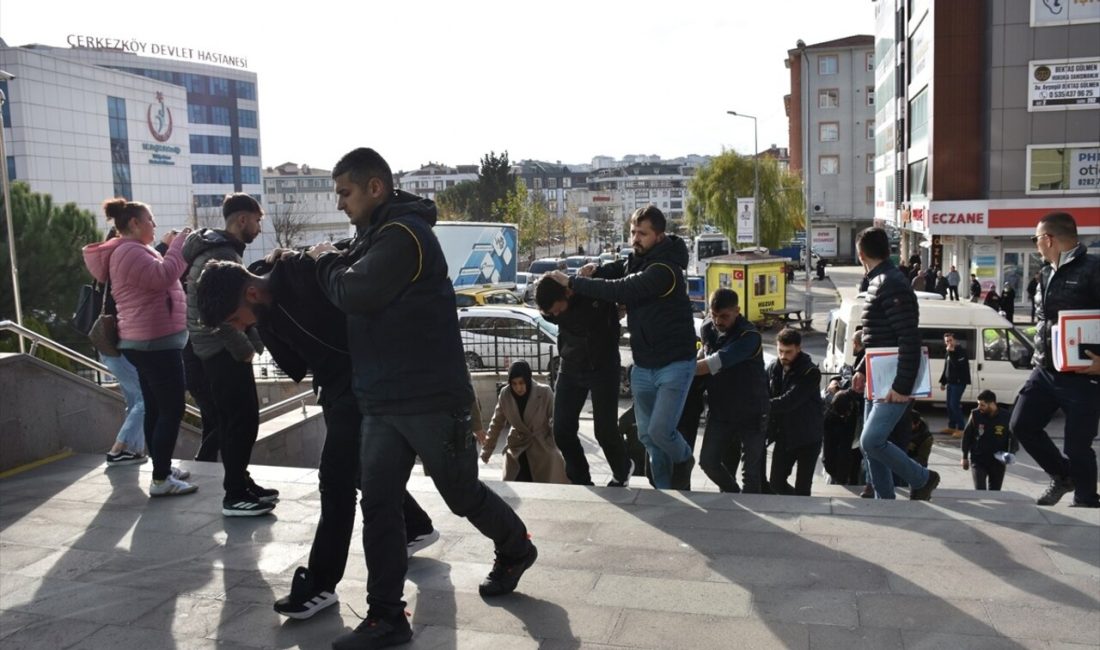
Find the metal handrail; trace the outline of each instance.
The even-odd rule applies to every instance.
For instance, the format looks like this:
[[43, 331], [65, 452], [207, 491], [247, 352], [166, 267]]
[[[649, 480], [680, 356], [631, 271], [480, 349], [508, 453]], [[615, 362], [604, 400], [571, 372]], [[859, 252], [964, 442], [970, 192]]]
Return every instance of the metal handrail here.
[[[0, 331], [10, 331], [20, 337], [31, 341], [31, 346], [27, 354], [34, 356], [40, 345], [90, 369], [107, 374], [111, 374], [110, 370], [103, 364], [57, 342], [44, 335], [37, 333], [10, 320], [0, 320]], [[261, 420], [266, 416], [295, 402], [301, 402], [303, 416], [307, 414], [305, 400], [314, 393], [311, 389], [271, 405], [259, 410], [258, 415]], [[201, 417], [200, 409], [190, 404], [185, 404], [186, 412], [196, 417]]]

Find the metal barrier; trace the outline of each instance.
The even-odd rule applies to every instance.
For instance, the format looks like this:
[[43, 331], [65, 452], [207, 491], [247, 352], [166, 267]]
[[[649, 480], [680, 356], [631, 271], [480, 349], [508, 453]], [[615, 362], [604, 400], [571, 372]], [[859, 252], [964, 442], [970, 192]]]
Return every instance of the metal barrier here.
[[556, 342], [533, 326], [522, 325], [517, 321], [515, 325], [499, 326], [484, 328], [462, 328], [461, 337], [467, 366], [471, 371], [480, 370], [499, 370], [507, 371], [512, 362], [520, 360], [527, 361], [534, 372], [556, 374], [559, 359]]
[[[103, 385], [102, 375], [111, 376], [109, 369], [97, 360], [92, 359], [45, 336], [21, 326], [11, 320], [1, 320], [0, 331], [10, 331], [20, 338], [29, 340], [31, 344], [28, 354], [33, 357], [40, 345], [82, 366], [72, 373], [85, 380], [98, 385]], [[259, 410], [259, 417], [261, 421], [295, 403], [300, 401], [303, 415], [306, 415], [306, 402], [313, 394], [312, 390], [308, 390]], [[196, 417], [202, 417], [198, 408], [190, 404], [185, 404], [186, 412]]]

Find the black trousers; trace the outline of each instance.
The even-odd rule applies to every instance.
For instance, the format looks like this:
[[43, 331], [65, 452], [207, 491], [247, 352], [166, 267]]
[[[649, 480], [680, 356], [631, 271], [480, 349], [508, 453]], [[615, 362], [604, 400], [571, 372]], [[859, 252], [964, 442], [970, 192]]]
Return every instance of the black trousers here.
[[164, 480], [171, 473], [171, 462], [184, 410], [184, 372], [180, 350], [143, 351], [126, 349], [121, 352], [137, 370], [145, 407], [144, 430], [147, 451], [153, 460], [153, 480]]
[[589, 465], [579, 438], [579, 416], [590, 394], [593, 406], [593, 420], [595, 436], [611, 468], [615, 480], [625, 481], [630, 466], [624, 437], [619, 433], [617, 423], [620, 368], [616, 366], [600, 371], [559, 373], [555, 386], [553, 413], [553, 430], [555, 441], [565, 460], [567, 476], [571, 483], [578, 485], [593, 485]]
[[201, 362], [207, 376], [214, 403], [224, 475], [223, 484], [227, 499], [239, 499], [245, 496], [252, 482], [247, 469], [250, 462], [251, 452], [258, 433], [258, 400], [252, 364], [235, 360], [228, 351], [224, 350]]
[[[741, 418], [735, 421], [721, 416], [711, 409], [705, 430], [699, 464], [708, 477], [724, 492], [762, 493], [763, 488], [766, 438], [761, 416]], [[735, 479], [739, 460], [742, 470], [742, 486], [738, 486]]]
[[[776, 494], [810, 496], [813, 476], [821, 449], [821, 442], [791, 448], [787, 448], [782, 442], [777, 442], [773, 449], [771, 471], [769, 477], [769, 482], [772, 489]], [[797, 470], [795, 484], [793, 491], [788, 482], [791, 472], [797, 463]]]
[[[341, 395], [330, 395], [322, 388], [321, 401], [326, 427], [326, 437], [322, 452], [319, 470], [319, 484], [321, 512], [309, 558], [309, 567], [314, 576], [316, 586], [321, 590], [334, 591], [345, 573], [356, 513], [357, 491], [360, 482], [359, 464], [360, 431], [362, 417], [352, 391], [346, 388]], [[406, 538], [410, 539], [429, 532], [433, 529], [432, 519], [406, 491], [403, 504]]]
[[1001, 490], [1006, 471], [1005, 465], [993, 459], [989, 459], [984, 461], [976, 461], [971, 459], [971, 472], [975, 490], [988, 490], [997, 491]]
[[493, 541], [497, 553], [507, 561], [524, 557], [531, 549], [526, 527], [512, 508], [478, 479], [478, 450], [471, 430], [469, 410], [455, 412], [430, 412], [411, 415], [364, 415], [362, 424], [361, 473], [364, 548], [368, 574], [367, 592], [368, 614], [374, 617], [392, 617], [404, 612], [403, 588], [407, 571], [406, 538], [403, 507], [405, 488], [416, 456], [420, 457], [443, 499], [454, 514], [467, 519], [484, 535]]
[[959, 299], [958, 285], [948, 285], [948, 289], [950, 297], [950, 300], [956, 301], [960, 300]]
[[210, 387], [201, 361], [194, 352], [190, 341], [188, 341], [182, 352], [186, 383], [186, 389], [190, 393], [200, 412], [202, 424], [202, 436], [199, 448], [194, 460], [212, 462], [217, 461], [219, 448], [219, 435], [217, 431], [217, 415]]

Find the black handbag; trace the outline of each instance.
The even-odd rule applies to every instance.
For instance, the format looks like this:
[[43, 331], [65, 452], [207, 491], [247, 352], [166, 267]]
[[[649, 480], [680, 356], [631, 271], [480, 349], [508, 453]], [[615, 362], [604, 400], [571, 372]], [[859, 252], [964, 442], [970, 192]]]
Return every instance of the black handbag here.
[[[116, 315], [106, 313], [106, 300], [101, 309], [88, 334], [91, 343], [103, 356], [118, 357], [122, 354], [118, 349], [119, 337], [117, 319]], [[109, 293], [109, 278], [104, 288], [104, 296]]]
[[85, 335], [90, 333], [95, 322], [102, 310], [105, 294], [103, 289], [96, 283], [83, 285], [80, 289], [77, 306], [70, 323], [76, 330]]

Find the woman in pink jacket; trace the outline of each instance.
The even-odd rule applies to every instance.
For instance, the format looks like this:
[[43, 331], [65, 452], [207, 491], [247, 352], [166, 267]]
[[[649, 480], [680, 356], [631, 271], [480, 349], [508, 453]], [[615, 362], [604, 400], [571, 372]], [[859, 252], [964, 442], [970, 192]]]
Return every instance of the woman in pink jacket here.
[[137, 368], [146, 409], [144, 424], [147, 452], [153, 460], [153, 479], [150, 488], [150, 496], [180, 495], [195, 492], [198, 487], [185, 481], [189, 473], [171, 467], [171, 460], [184, 410], [185, 383], [181, 351], [187, 341], [185, 296], [179, 280], [186, 267], [181, 250], [189, 228], [175, 238], [163, 258], [152, 246], [156, 223], [148, 205], [117, 198], [104, 202], [104, 211], [121, 235], [117, 238], [86, 246], [83, 250], [84, 261], [92, 274], [99, 282], [110, 282], [110, 291], [117, 305], [120, 342], [118, 346], [127, 360]]

